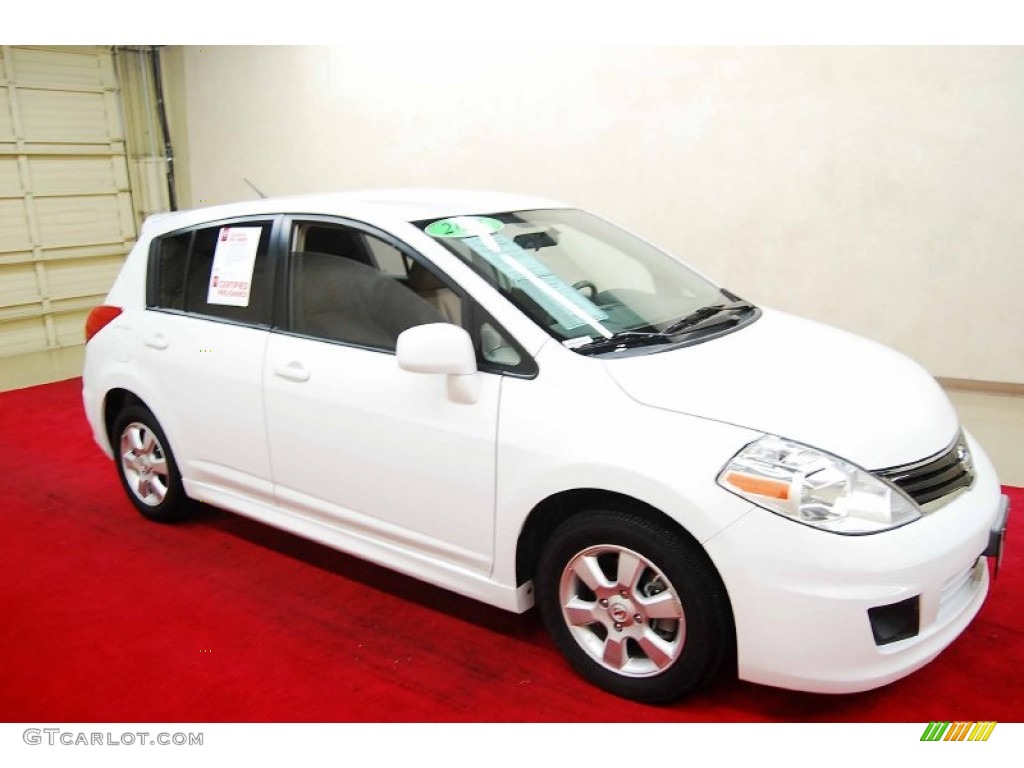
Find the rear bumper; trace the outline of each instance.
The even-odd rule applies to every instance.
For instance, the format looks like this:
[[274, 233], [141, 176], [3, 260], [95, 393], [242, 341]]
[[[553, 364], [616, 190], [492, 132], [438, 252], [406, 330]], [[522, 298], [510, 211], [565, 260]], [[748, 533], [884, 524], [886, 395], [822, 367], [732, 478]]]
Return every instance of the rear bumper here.
[[[930, 662], [966, 628], [983, 604], [990, 584], [985, 556], [992, 552], [994, 532], [1005, 530], [1007, 499], [1001, 495], [992, 467], [980, 448], [971, 441], [977, 475], [971, 488], [921, 519], [892, 531], [864, 536], [841, 536], [802, 526], [758, 508], [705, 544], [728, 588], [736, 622], [739, 677], [747, 680], [792, 689], [831, 693], [855, 692], [874, 688], [901, 678]], [[879, 640], [879, 608], [904, 603], [915, 622], [913, 629]]]
[[87, 388], [83, 387], [82, 395], [84, 412], [96, 443], [109, 457], [112, 457], [110, 448], [106, 439], [105, 430], [102, 425], [102, 407], [97, 405], [97, 399], [93, 393]]
[[[104, 417], [104, 397], [96, 386], [97, 376], [90, 361], [89, 347], [87, 344], [85, 364], [83, 372], [83, 382], [82, 397], [84, 413], [96, 443], [108, 458], [113, 458], [113, 451], [108, 439]], [[98, 335], [90, 342], [90, 346], [101, 344], [103, 339], [102, 335]]]

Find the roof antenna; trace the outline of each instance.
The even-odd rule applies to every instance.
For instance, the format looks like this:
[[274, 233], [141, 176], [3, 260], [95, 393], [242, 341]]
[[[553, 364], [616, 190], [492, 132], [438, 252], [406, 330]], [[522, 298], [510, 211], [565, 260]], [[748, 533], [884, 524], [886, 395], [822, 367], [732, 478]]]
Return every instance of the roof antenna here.
[[243, 181], [255, 191], [260, 197], [265, 199], [267, 196], [254, 185], [251, 181], [244, 177], [243, 176]]

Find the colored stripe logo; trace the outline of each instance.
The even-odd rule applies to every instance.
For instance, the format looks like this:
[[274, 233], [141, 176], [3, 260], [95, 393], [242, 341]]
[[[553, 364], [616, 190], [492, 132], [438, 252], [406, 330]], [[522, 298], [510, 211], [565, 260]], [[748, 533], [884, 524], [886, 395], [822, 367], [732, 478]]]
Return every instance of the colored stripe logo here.
[[933, 721], [929, 723], [921, 737], [920, 741], [987, 741], [997, 723], [996, 721], [964, 722]]

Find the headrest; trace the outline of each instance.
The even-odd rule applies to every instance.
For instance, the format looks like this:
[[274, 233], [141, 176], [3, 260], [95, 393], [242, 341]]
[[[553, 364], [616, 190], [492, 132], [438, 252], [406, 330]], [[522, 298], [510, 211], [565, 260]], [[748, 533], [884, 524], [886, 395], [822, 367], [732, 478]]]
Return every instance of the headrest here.
[[439, 290], [446, 287], [443, 282], [425, 267], [418, 262], [413, 262], [409, 270], [407, 284], [410, 289], [421, 294], [427, 292]]

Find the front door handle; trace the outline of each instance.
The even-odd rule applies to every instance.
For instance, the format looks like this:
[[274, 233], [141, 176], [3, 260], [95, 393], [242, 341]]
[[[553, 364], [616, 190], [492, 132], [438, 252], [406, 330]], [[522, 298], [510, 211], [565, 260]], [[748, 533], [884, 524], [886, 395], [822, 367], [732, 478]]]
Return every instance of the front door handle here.
[[164, 350], [170, 345], [166, 338], [162, 333], [154, 333], [145, 337], [143, 342], [145, 345], [158, 350]]
[[309, 371], [300, 363], [296, 361], [291, 361], [285, 364], [276, 364], [273, 368], [274, 375], [293, 381], [300, 382], [306, 382], [310, 377]]

